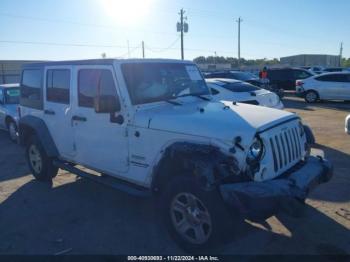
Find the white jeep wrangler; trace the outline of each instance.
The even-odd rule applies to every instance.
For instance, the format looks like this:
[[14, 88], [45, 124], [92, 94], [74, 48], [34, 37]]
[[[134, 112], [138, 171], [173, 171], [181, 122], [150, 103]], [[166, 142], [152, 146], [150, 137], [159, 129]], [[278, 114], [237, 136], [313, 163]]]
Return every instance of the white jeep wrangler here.
[[[102, 60], [54, 62], [25, 65], [22, 71], [19, 132], [21, 144], [26, 147], [26, 156], [32, 173], [37, 180], [47, 181], [55, 177], [59, 168], [139, 196], [154, 196], [160, 206], [159, 212], [163, 213], [165, 223], [174, 238], [185, 248], [203, 248], [220, 238], [232, 216], [252, 218], [267, 218], [275, 213], [283, 201], [293, 199], [304, 200], [314, 186], [329, 180], [332, 175], [332, 167], [325, 159], [311, 155], [301, 120], [297, 115], [280, 110], [239, 103], [212, 101], [211, 94], [200, 72], [192, 62], [172, 60]], [[102, 174], [96, 175], [81, 170], [80, 165]]]

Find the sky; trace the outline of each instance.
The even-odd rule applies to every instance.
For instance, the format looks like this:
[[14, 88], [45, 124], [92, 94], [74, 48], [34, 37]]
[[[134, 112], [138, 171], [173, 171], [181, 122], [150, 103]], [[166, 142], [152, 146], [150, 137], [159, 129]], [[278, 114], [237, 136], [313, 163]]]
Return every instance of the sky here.
[[238, 28], [237, 19], [241, 16], [241, 57], [248, 59], [265, 58], [269, 59], [298, 54], [328, 54], [339, 55], [340, 43], [344, 43], [343, 57], [350, 57], [350, 1], [346, 0], [263, 0], [132, 0], [0, 0], [0, 60], [59, 60], [99, 58], [104, 52], [108, 57], [119, 58], [142, 58], [141, 42], [145, 41], [145, 58], [180, 58], [180, 38], [175, 26], [179, 19], [179, 11], [183, 7], [190, 31], [184, 35], [185, 59], [189, 60], [199, 56], [214, 56], [237, 57], [238, 49]]

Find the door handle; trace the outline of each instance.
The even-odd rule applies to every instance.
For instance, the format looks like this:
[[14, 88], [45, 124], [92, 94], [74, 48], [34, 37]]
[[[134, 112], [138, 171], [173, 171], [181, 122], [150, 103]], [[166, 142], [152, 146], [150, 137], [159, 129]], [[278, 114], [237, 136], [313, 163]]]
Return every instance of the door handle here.
[[44, 114], [49, 115], [55, 115], [55, 111], [51, 110], [44, 110]]
[[86, 117], [78, 116], [77, 117], [76, 115], [72, 117], [72, 121], [76, 121], [85, 122], [87, 121], [87, 118]]

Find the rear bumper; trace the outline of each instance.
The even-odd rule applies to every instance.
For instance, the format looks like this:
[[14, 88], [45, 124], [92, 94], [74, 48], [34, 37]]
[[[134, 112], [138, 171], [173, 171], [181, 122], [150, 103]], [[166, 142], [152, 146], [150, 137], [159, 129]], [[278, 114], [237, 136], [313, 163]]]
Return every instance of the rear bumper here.
[[248, 182], [232, 184], [225, 184], [220, 186], [220, 191], [223, 198], [227, 205], [235, 211], [238, 211], [243, 217], [256, 219], [268, 217], [279, 210], [283, 203], [283, 201], [290, 199], [305, 199], [310, 192], [319, 184], [328, 182], [333, 175], [333, 168], [330, 162], [319, 157], [315, 156], [310, 156], [305, 164], [299, 169], [286, 175], [282, 175], [283, 178], [262, 182]]

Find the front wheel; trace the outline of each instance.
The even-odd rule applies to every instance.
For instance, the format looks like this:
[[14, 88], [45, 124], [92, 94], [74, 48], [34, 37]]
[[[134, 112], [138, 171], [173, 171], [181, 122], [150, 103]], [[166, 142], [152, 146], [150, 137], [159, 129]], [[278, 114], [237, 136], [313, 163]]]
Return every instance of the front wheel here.
[[30, 169], [33, 175], [37, 180], [42, 181], [51, 181], [53, 177], [57, 176], [58, 168], [53, 165], [53, 160], [47, 156], [47, 155], [38, 138], [34, 134], [29, 140], [26, 147], [26, 158]]
[[305, 95], [305, 101], [308, 103], [314, 103], [318, 101], [319, 100], [319, 96], [317, 92], [315, 91], [314, 91], [310, 90], [312, 91], [307, 91]]
[[194, 178], [176, 178], [170, 183], [163, 197], [161, 197], [163, 214], [168, 231], [178, 244], [186, 250], [191, 251], [202, 250], [215, 244], [223, 238], [230, 226], [229, 219], [229, 214], [225, 207], [221, 197], [217, 191], [206, 191], [200, 188], [196, 183]]

